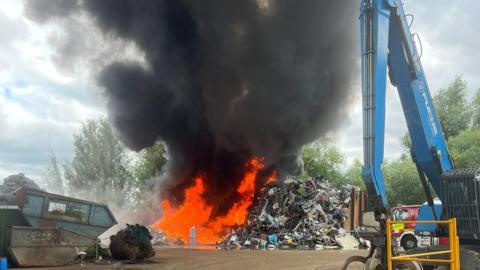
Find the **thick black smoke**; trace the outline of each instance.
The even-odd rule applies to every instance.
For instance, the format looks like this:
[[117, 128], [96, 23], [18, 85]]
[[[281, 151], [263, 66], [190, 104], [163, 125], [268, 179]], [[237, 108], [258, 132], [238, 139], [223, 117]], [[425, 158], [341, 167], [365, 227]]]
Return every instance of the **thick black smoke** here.
[[302, 146], [324, 135], [342, 120], [353, 78], [357, 70], [356, 18], [357, 3], [349, 0], [162, 0], [123, 0], [43, 1], [33, 0], [27, 4], [27, 11], [31, 18], [43, 21], [47, 18], [66, 16], [85, 11], [105, 35], [133, 42], [145, 55], [147, 66], [132, 62], [118, 61], [105, 66], [98, 75], [98, 84], [106, 90], [109, 115], [122, 141], [134, 150], [145, 148], [160, 140], [165, 141], [169, 150], [168, 177], [172, 180], [163, 182], [163, 190], [176, 197], [181, 197], [181, 191], [192, 183], [192, 177], [201, 172], [208, 176], [210, 192], [208, 198], [216, 200], [224, 199], [228, 208], [247, 160], [253, 156], [263, 157], [268, 169], [275, 168], [285, 173], [298, 172], [298, 155]]

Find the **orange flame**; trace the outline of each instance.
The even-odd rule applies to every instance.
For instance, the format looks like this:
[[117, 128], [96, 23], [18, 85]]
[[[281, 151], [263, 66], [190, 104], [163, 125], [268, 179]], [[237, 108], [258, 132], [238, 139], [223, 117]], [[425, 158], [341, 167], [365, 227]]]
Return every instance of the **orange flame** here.
[[265, 185], [272, 184], [270, 183], [275, 183], [277, 179], [277, 172], [275, 171], [273, 171], [272, 176], [271, 174], [269, 178], [268, 176], [266, 183], [265, 181]]
[[[234, 226], [243, 225], [248, 217], [248, 209], [253, 202], [255, 190], [257, 173], [264, 166], [258, 158], [252, 158], [249, 163], [245, 174], [236, 190], [240, 198], [228, 211], [224, 216], [220, 216], [212, 219], [211, 216], [214, 205], [209, 205], [202, 196], [206, 190], [204, 183], [204, 176], [199, 176], [195, 178], [195, 185], [184, 190], [185, 197], [183, 203], [177, 207], [173, 207], [168, 200], [163, 200], [161, 203], [164, 209], [163, 218], [152, 226], [165, 232], [170, 240], [182, 239], [186, 242], [189, 236], [189, 229], [195, 225], [197, 232], [197, 241], [200, 243], [213, 243], [222, 240], [223, 236]], [[276, 178], [275, 172], [268, 180]]]

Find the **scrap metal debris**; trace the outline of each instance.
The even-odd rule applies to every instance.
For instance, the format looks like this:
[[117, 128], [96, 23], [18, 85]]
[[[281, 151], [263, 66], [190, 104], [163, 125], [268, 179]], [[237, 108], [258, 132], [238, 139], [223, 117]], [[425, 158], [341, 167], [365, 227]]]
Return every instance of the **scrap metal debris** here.
[[127, 224], [126, 228], [121, 230], [115, 235], [111, 235], [110, 251], [114, 259], [123, 260], [142, 260], [147, 259], [154, 256], [155, 254], [151, 243], [152, 237], [147, 227], [137, 224], [133, 225]]
[[362, 243], [356, 238], [353, 235], [344, 233], [346, 234], [338, 235], [335, 238], [335, 239], [342, 248], [342, 249], [347, 250], [354, 250], [359, 248]]
[[38, 185], [34, 181], [27, 177], [22, 173], [17, 174], [8, 176], [4, 179], [3, 184], [0, 185], [0, 205], [15, 205], [17, 204], [16, 200], [15, 191], [22, 187], [36, 189], [40, 189]]
[[147, 226], [148, 229], [152, 238], [151, 241], [152, 246], [172, 246], [173, 244], [167, 237], [167, 236], [164, 232], [154, 229], [150, 226]]
[[345, 185], [337, 189], [321, 176], [308, 180], [288, 179], [282, 183], [275, 183], [267, 185], [264, 190], [257, 199], [256, 203], [251, 212], [246, 223], [243, 227], [237, 228], [220, 243], [218, 243], [218, 248], [225, 249], [243, 248], [258, 249], [319, 249], [338, 248], [342, 247], [343, 241], [338, 241], [345, 238], [352, 239], [342, 227], [342, 223], [346, 218], [350, 201], [350, 196], [353, 186]]

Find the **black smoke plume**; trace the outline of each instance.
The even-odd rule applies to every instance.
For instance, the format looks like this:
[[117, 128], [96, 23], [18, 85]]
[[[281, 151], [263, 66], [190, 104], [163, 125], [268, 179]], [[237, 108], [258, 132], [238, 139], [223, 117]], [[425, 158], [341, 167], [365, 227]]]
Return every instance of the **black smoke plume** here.
[[140, 150], [162, 140], [167, 144], [169, 153], [168, 173], [161, 182], [161, 189], [167, 195], [181, 199], [183, 189], [192, 184], [192, 178], [200, 172], [207, 176], [209, 191], [207, 199], [226, 202], [222, 205], [227, 209], [235, 198], [235, 188], [242, 176], [247, 161], [253, 156], [263, 157], [266, 165], [263, 176], [275, 169], [282, 173], [297, 173], [300, 165], [298, 156], [302, 146], [324, 135], [335, 127], [344, 117], [353, 77], [356, 73], [358, 56], [356, 30], [357, 4], [349, 0], [155, 0], [120, 0], [47, 1], [33, 0], [27, 3], [26, 10], [30, 17], [40, 22], [81, 12], [85, 12], [105, 35], [132, 42], [145, 54], [147, 66], [131, 61], [115, 61], [107, 65], [97, 74], [98, 84], [106, 90], [109, 116], [122, 141], [134, 150]]

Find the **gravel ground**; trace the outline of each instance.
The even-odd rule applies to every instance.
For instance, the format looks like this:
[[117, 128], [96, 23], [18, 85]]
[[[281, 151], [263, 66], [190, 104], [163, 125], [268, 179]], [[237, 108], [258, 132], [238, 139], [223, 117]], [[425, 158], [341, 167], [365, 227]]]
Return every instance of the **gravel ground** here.
[[[273, 269], [278, 270], [282, 269], [329, 270], [336, 270], [340, 268], [346, 258], [352, 255], [364, 255], [368, 252], [366, 250], [354, 251], [331, 250], [319, 251], [284, 250], [268, 251], [236, 250], [202, 250], [180, 249], [158, 249], [152, 263], [144, 264], [129, 264], [113, 263], [102, 265], [90, 263], [83, 267], [78, 264], [65, 267], [43, 268], [29, 268], [39, 270], [53, 269], [58, 270], [88, 269], [96, 270], [103, 269], [122, 270], [179, 269], [186, 270], [191, 269], [206, 270], [229, 269], [227, 270], [244, 269], [250, 270], [257, 269]], [[362, 269], [358, 265], [349, 269]]]

